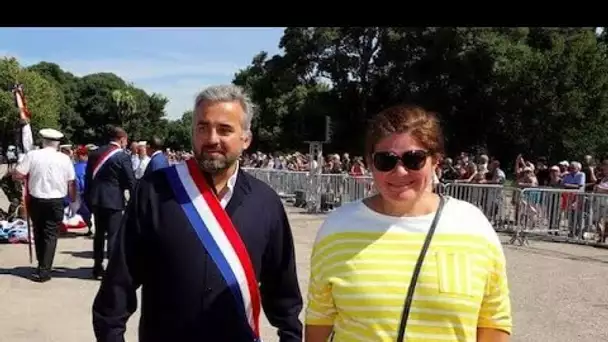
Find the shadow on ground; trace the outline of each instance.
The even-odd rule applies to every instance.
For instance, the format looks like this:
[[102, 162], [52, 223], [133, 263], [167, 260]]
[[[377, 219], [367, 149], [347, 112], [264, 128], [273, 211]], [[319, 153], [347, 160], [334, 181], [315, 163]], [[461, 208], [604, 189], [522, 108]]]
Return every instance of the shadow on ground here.
[[596, 263], [601, 264], [608, 264], [608, 260], [597, 257], [582, 256], [560, 251], [545, 249], [541, 247], [533, 247], [529, 246], [521, 247], [523, 246], [506, 245], [510, 248], [525, 253], [554, 257], [566, 260], [579, 261]]
[[60, 253], [70, 255], [74, 257], [88, 259], [93, 259], [93, 251], [63, 251]]
[[[54, 278], [68, 278], [75, 279], [88, 280], [95, 281], [91, 278], [92, 272], [92, 268], [90, 267], [68, 268], [62, 267], [55, 267], [51, 275]], [[26, 279], [30, 279], [31, 276], [35, 269], [34, 267], [27, 267], [19, 266], [21, 267], [9, 268], [0, 268], [0, 275], [10, 275]]]
[[60, 239], [73, 238], [88, 238], [88, 236], [86, 234], [87, 230], [85, 229], [81, 231], [74, 231], [62, 232], [58, 234], [58, 238]]

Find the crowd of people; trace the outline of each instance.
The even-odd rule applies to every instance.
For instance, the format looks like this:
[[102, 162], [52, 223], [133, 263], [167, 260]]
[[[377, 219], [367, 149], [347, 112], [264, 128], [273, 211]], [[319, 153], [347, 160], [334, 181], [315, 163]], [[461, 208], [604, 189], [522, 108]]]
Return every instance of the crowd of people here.
[[[454, 157], [444, 157], [433, 171], [433, 182], [437, 191], [441, 190], [440, 184], [488, 184], [501, 185], [505, 189], [528, 189], [522, 197], [516, 192], [503, 193], [494, 188], [479, 188], [477, 192], [453, 190], [452, 196], [458, 195], [479, 207], [495, 225], [508, 229], [521, 225], [531, 229], [548, 229], [548, 235], [560, 235], [561, 225], [566, 225], [568, 238], [583, 240], [594, 239], [598, 242], [605, 243], [608, 237], [608, 199], [595, 195], [608, 194], [608, 159], [597, 159], [590, 155], [586, 155], [579, 161], [562, 161], [551, 163], [544, 156], [529, 160], [520, 155], [515, 159], [512, 176], [507, 181], [507, 173], [502, 169], [500, 161], [483, 153], [473, 154], [463, 152]], [[289, 154], [256, 152], [242, 156], [242, 164], [246, 167], [280, 172], [293, 171], [305, 172], [318, 171], [324, 174], [349, 174], [356, 181], [359, 176], [372, 174], [361, 157], [352, 158], [346, 153], [341, 156], [333, 153], [313, 158], [298, 152]], [[342, 192], [347, 191], [341, 183], [349, 180], [332, 181], [327, 177], [328, 186], [327, 194], [321, 196], [321, 209], [329, 212], [337, 203], [322, 203], [328, 198], [339, 199]], [[564, 195], [560, 189], [564, 191], [580, 190], [580, 195]], [[553, 189], [558, 192], [530, 191], [536, 189]], [[373, 180], [369, 179], [368, 187], [373, 188]], [[461, 186], [461, 190], [477, 188]], [[260, 174], [267, 178], [273, 174]], [[357, 189], [350, 186], [345, 186], [349, 190]], [[372, 192], [364, 191], [364, 197]]]
[[[551, 165], [545, 157], [539, 157], [534, 161], [525, 159], [520, 154], [515, 161], [513, 177], [514, 183], [521, 187], [548, 187], [579, 188], [587, 192], [603, 192], [608, 183], [602, 185], [603, 180], [608, 176], [608, 170], [602, 165], [608, 165], [608, 159], [598, 162], [593, 156], [587, 155], [582, 158], [583, 162], [562, 160]], [[297, 152], [289, 154], [278, 152], [268, 154], [260, 151], [243, 155], [241, 159], [242, 166], [249, 168], [256, 168], [269, 170], [306, 172], [319, 169], [319, 160], [321, 172], [325, 174], [336, 174], [345, 173], [355, 176], [368, 175], [369, 171], [363, 158], [359, 156], [352, 158], [347, 152], [341, 155], [332, 153], [320, 157], [312, 158], [307, 154]], [[461, 152], [457, 157], [444, 157], [435, 169], [435, 182], [449, 183], [494, 184], [504, 184], [507, 179], [507, 175], [501, 167], [500, 161], [485, 154], [474, 154]]]
[[367, 171], [362, 157], [358, 156], [351, 158], [349, 154], [345, 153], [341, 156], [338, 154], [319, 155], [312, 157], [308, 154], [297, 152], [288, 154], [279, 152], [268, 154], [258, 151], [258, 152], [242, 155], [241, 162], [244, 167], [276, 170], [306, 172], [320, 168], [322, 173], [334, 174], [347, 173], [354, 175], [365, 175]]

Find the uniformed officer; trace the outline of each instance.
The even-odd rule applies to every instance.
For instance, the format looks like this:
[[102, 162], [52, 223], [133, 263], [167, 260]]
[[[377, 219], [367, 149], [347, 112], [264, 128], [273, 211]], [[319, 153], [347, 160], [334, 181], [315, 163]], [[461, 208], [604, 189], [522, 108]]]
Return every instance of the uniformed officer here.
[[72, 145], [70, 144], [64, 144], [59, 146], [59, 151], [67, 155], [72, 159], [73, 159], [73, 154]]
[[75, 185], [75, 173], [73, 165], [69, 157], [65, 154], [58, 151], [59, 141], [64, 135], [55, 129], [43, 129], [39, 132], [42, 138], [42, 148], [28, 152], [17, 166], [13, 174], [16, 179], [23, 179], [28, 176], [27, 188], [29, 195], [28, 208], [33, 225], [35, 248], [38, 266], [31, 279], [38, 282], [45, 282], [51, 279], [51, 271], [56, 248], [59, 226], [63, 219], [64, 209], [63, 203], [65, 196], [69, 194], [72, 203], [70, 209], [76, 212], [79, 205]]

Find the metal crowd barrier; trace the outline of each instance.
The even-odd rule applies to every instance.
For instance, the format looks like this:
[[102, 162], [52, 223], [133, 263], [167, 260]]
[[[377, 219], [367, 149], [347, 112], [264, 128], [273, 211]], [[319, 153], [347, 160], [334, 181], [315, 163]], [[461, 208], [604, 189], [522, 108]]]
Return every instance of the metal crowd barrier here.
[[541, 236], [554, 241], [570, 242], [589, 245], [595, 245], [599, 243], [605, 243], [606, 228], [608, 213], [608, 194], [602, 194], [583, 192], [579, 190], [573, 190], [549, 188], [527, 188], [522, 190], [520, 200], [518, 233], [525, 243], [527, 236]]
[[369, 196], [373, 191], [373, 185], [372, 178], [368, 176], [351, 176], [347, 174], [324, 174], [267, 169], [243, 168], [255, 177], [269, 184], [281, 197], [294, 198], [297, 206], [305, 206], [311, 211], [323, 211], [345, 203], [355, 201]]
[[[527, 244], [530, 237], [539, 237], [553, 241], [559, 241], [591, 245], [604, 244], [608, 233], [608, 195], [582, 192], [578, 190], [551, 188], [516, 188], [493, 184], [452, 183], [446, 184], [440, 183], [434, 186], [435, 192], [472, 203], [482, 211], [498, 232], [507, 232], [512, 234], [511, 243]], [[249, 173], [268, 184], [283, 197], [295, 198], [296, 205], [307, 208], [312, 212], [326, 211], [345, 203], [360, 200], [373, 194], [374, 190], [372, 176], [353, 176], [346, 174], [325, 174], [279, 170], [245, 168]]]
[[517, 204], [514, 199], [518, 197], [519, 189], [504, 186], [496, 184], [481, 184], [459, 183], [449, 183], [445, 185], [444, 194], [451, 197], [472, 203], [482, 211], [497, 231], [514, 231], [516, 224], [516, 212]]

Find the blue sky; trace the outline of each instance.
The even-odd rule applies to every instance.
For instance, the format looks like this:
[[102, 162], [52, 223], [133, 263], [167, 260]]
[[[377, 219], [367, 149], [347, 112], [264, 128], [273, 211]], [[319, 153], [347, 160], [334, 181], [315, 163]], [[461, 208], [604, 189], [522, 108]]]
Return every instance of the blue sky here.
[[112, 72], [150, 93], [155, 92], [162, 94], [170, 100], [166, 110], [169, 118], [179, 118], [185, 110], [191, 109], [195, 94], [208, 85], [231, 82], [235, 73], [240, 69], [249, 65], [254, 55], [261, 51], [266, 51], [272, 54], [279, 53], [278, 45], [284, 28], [166, 28], [93, 29], [75, 28], [58, 28], [34, 29], [0, 28], [0, 56], [15, 56], [24, 67], [42, 61], [53, 62], [78, 76], [99, 72]]

